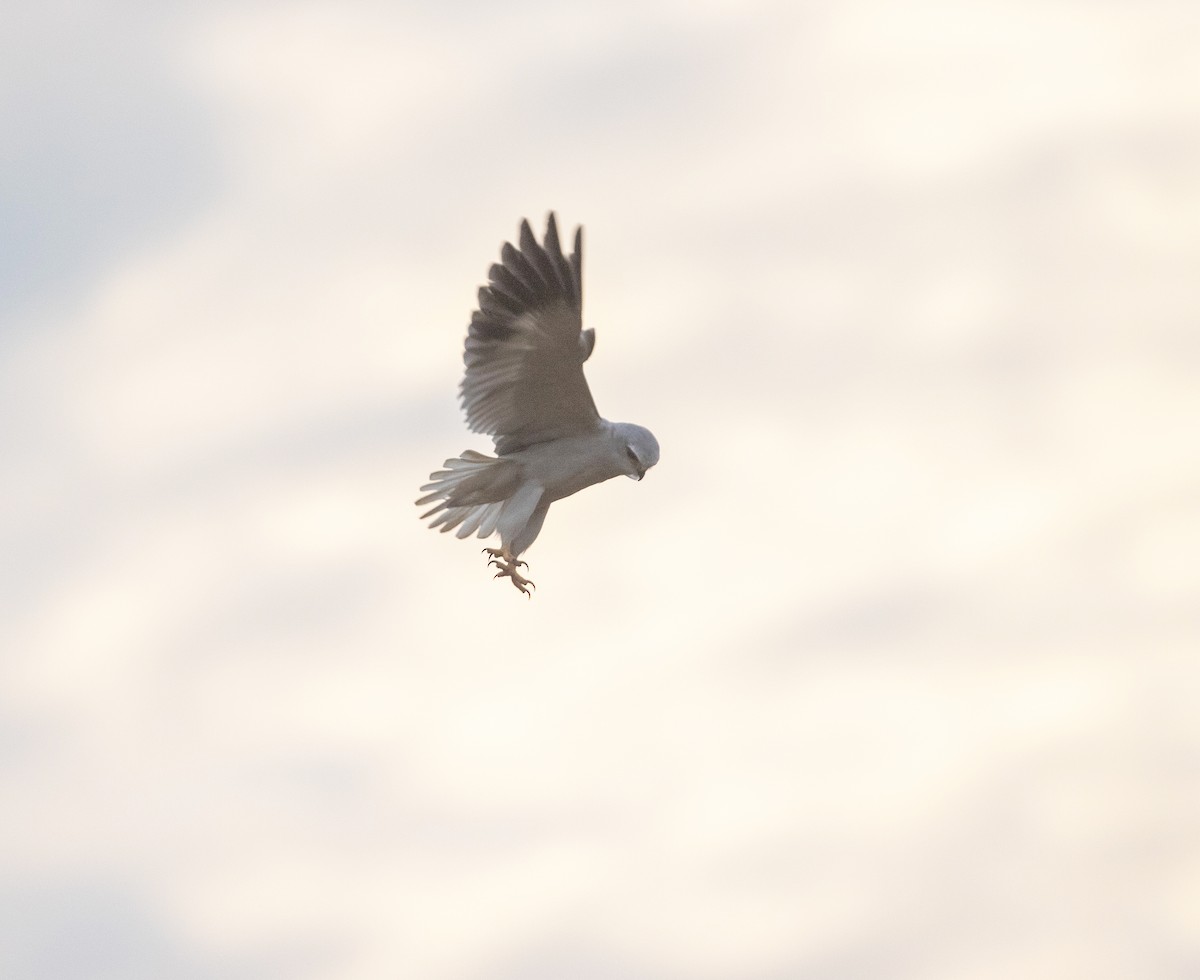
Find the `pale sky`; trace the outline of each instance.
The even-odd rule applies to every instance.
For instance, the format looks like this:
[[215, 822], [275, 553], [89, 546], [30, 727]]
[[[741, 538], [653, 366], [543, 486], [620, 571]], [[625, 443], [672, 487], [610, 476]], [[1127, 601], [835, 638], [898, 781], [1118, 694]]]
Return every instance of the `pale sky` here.
[[[6, 12], [0, 66], [0, 975], [35, 980], [863, 980], [1183, 980], [1200, 974], [1200, 142], [1200, 6], [1170, 2], [424, 3], [178, 2], [22, 5]], [[552, 208], [565, 228], [585, 225], [584, 320], [599, 337], [587, 374], [602, 415], [653, 429], [663, 457], [643, 482], [613, 481], [555, 505], [529, 558], [533, 600], [490, 577], [480, 545], [425, 530], [412, 500], [444, 458], [491, 443], [466, 431], [456, 402], [463, 339], [477, 288], [523, 216], [540, 228]]]

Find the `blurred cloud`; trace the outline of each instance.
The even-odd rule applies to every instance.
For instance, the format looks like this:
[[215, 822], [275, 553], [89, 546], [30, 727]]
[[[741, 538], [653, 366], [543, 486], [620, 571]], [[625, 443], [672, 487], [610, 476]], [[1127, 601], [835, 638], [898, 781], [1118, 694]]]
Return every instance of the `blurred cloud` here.
[[[0, 265], [0, 315], [9, 321], [28, 304], [35, 307], [74, 297], [111, 270], [114, 258], [171, 232], [214, 199], [220, 182], [219, 158], [211, 151], [217, 138], [205, 105], [182, 86], [163, 60], [163, 44], [179, 24], [170, 6], [138, 12], [135, 5], [110, 5], [103, 10], [85, 5], [54, 3], [12, 11], [11, 31], [0, 45], [4, 96], [0, 101], [6, 179], [0, 193], [0, 223], [4, 228], [4, 260]], [[119, 28], [123, 14], [137, 17]]]
[[[0, 51], [5, 188], [0, 193], [0, 730], [1, 972], [24, 976], [553, 978], [1192, 977], [1198, 965], [1200, 723], [1195, 720], [1200, 387], [1195, 272], [1200, 253], [1198, 16], [1174, 3], [787, 4], [429, 5], [287, 3], [27, 8]], [[613, 483], [557, 505], [531, 558], [541, 592], [528, 604], [489, 579], [477, 550], [424, 530], [410, 502], [438, 461], [471, 445], [455, 406], [464, 322], [501, 239], [551, 208], [587, 229], [586, 316], [600, 337], [588, 376], [603, 414], [651, 426], [664, 460], [642, 484]]]

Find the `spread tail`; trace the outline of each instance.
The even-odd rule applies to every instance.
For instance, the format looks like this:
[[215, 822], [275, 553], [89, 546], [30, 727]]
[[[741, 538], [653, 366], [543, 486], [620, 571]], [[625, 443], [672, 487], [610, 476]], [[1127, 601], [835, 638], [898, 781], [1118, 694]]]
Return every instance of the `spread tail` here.
[[429, 482], [419, 489], [427, 494], [415, 502], [419, 506], [438, 500], [436, 506], [421, 515], [422, 519], [436, 515], [429, 527], [445, 532], [458, 528], [456, 537], [465, 538], [476, 532], [481, 539], [494, 533], [505, 503], [517, 488], [520, 481], [519, 467], [511, 461], [468, 450], [459, 457], [446, 460], [443, 469], [432, 473]]

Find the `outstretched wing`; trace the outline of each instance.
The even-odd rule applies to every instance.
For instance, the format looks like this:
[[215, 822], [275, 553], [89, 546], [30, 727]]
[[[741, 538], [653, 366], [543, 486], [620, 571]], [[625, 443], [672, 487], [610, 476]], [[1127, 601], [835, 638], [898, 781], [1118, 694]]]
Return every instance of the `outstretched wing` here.
[[492, 435], [500, 455], [537, 443], [581, 432], [594, 427], [600, 418], [581, 369], [594, 344], [594, 332], [582, 330], [582, 228], [576, 230], [573, 254], [565, 258], [559, 240], [554, 213], [550, 213], [543, 246], [538, 244], [526, 220], [520, 224], [519, 250], [506, 242], [501, 251], [502, 263], [491, 265], [488, 284], [478, 291], [479, 308], [473, 313], [465, 346], [466, 373], [461, 385], [461, 398], [470, 430]]

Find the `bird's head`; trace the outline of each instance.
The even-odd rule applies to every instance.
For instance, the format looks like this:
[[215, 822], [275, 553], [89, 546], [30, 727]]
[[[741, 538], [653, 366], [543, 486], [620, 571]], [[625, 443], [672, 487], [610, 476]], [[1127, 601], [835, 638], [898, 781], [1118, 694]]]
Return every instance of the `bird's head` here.
[[631, 479], [640, 480], [650, 468], [659, 461], [659, 445], [653, 434], [647, 428], [627, 423], [618, 423], [613, 427], [622, 459], [622, 472]]

